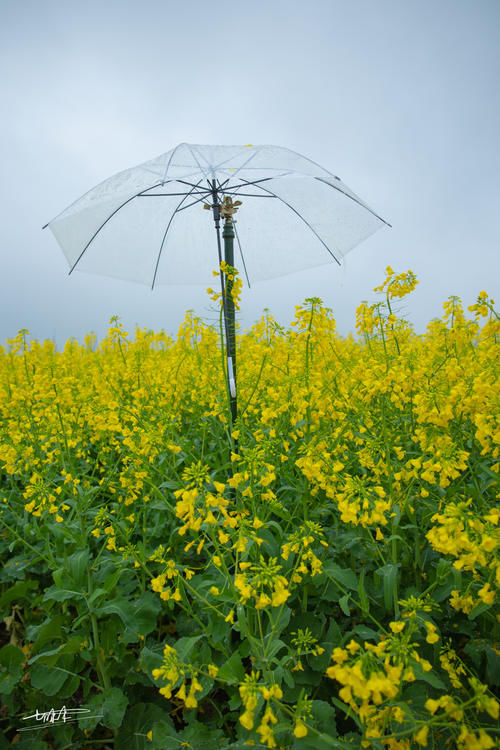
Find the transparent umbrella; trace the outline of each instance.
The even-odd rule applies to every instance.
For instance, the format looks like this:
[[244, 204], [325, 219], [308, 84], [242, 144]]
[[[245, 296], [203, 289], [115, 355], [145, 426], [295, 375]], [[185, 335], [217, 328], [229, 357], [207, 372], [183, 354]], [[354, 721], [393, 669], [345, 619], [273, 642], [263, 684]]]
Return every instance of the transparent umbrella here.
[[[213, 230], [215, 224], [219, 263], [223, 258], [220, 233], [221, 213], [224, 220], [224, 258], [229, 265], [238, 267], [247, 283], [280, 276], [328, 263], [340, 263], [345, 254], [386, 223], [337, 177], [307, 158], [286, 148], [271, 146], [226, 146], [193, 145], [183, 143], [165, 154], [112, 176], [88, 192], [48, 223], [68, 261], [71, 273], [74, 269], [147, 284], [153, 287], [163, 284], [205, 284], [210, 280], [215, 261]], [[221, 274], [227, 360], [227, 378], [233, 421], [236, 416], [236, 385], [234, 308]], [[242, 204], [236, 225], [234, 214], [240, 200]], [[212, 209], [213, 223], [203, 207]]]

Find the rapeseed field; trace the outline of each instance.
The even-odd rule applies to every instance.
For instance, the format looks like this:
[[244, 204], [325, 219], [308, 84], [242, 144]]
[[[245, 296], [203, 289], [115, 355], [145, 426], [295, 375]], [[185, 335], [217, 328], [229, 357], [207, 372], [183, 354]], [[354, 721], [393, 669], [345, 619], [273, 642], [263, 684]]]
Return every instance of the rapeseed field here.
[[[300, 305], [289, 328], [281, 327], [269, 313], [237, 338], [238, 418], [232, 424], [219, 331], [188, 312], [176, 337], [140, 328], [130, 335], [116, 317], [103, 340], [68, 341], [62, 352], [22, 331], [0, 350], [0, 608], [1, 612], [0, 687], [5, 748], [241, 749], [254, 748], [409, 750], [413, 748], [475, 750], [499, 747], [499, 687], [500, 487], [500, 319], [488, 294], [482, 291], [466, 311], [458, 297], [445, 300], [442, 314], [419, 336], [398, 313], [399, 300], [416, 288], [415, 275], [388, 270], [376, 304], [361, 303], [356, 313], [357, 336], [339, 336], [332, 311], [315, 297]], [[23, 718], [64, 706], [82, 710], [72, 720], [43, 723]], [[230, 289], [237, 306], [241, 290], [234, 269], [225, 267]]]

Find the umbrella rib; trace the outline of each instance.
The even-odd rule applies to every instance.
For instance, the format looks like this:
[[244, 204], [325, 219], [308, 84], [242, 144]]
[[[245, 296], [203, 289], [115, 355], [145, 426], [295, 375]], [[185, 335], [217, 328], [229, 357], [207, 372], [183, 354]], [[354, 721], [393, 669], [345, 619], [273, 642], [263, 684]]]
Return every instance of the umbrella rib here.
[[[191, 191], [185, 195], [176, 208], [173, 212], [170, 218], [167, 226], [164, 233], [157, 259], [153, 278], [151, 288], [153, 291], [155, 283], [161, 257], [165, 243], [167, 235], [173, 220], [183, 203], [189, 196], [193, 192]], [[193, 185], [193, 189], [197, 188], [202, 181], [201, 179], [197, 185]]]
[[[196, 184], [182, 179], [176, 179], [175, 181], [181, 184], [187, 185], [188, 186], [194, 189], [198, 188], [203, 179], [202, 177]], [[209, 190], [205, 188], [201, 188], [200, 190], [204, 190], [207, 192], [211, 192], [211, 187], [210, 190]]]
[[[71, 267], [69, 271], [69, 275], [71, 274], [95, 238], [103, 228], [110, 220], [113, 216], [125, 206], [140, 195], [139, 193], [132, 196], [125, 201], [116, 208], [106, 219], [98, 228], [87, 243], [74, 263]], [[162, 183], [157, 183], [159, 184], [149, 189], [154, 189], [161, 186]]]
[[[199, 160], [193, 150], [193, 148], [190, 144], [188, 147], [190, 152], [192, 156], [196, 162], [200, 171], [208, 181], [208, 173], [201, 164]], [[207, 161], [206, 158], [205, 161]]]
[[[168, 197], [183, 196], [187, 195], [185, 190], [181, 192], [158, 192], [154, 193], [148, 192], [143, 192], [138, 195], [138, 197], [144, 197], [142, 198], [153, 197]], [[188, 192], [192, 195], [196, 195], [205, 196], [209, 195], [211, 191], [207, 189], [203, 189], [195, 192], [194, 188]]]
[[268, 198], [273, 198], [276, 196], [272, 195], [269, 195], [255, 194], [236, 192], [237, 188], [233, 190], [229, 190], [224, 191], [225, 196], [226, 195], [230, 195], [247, 197]]
[[[141, 197], [145, 198], [150, 197], [177, 197], [186, 195], [186, 192], [181, 192], [177, 193], [156, 193], [140, 194], [136, 197]], [[204, 191], [203, 193], [199, 193], [189, 192], [193, 195], [198, 194], [205, 197], [209, 195], [209, 191]]]
[[[215, 193], [218, 194], [218, 193], [223, 191], [224, 186], [226, 185], [230, 178], [227, 178], [222, 184], [218, 179], [217, 182], [218, 183], [215, 189]], [[210, 187], [210, 192], [213, 196], [214, 187], [211, 182], [207, 179], [207, 181]], [[215, 179], [214, 182], [215, 184]]]
[[322, 244], [338, 264], [340, 266], [341, 264], [335, 255], [309, 222], [289, 203], [279, 196], [266, 188], [259, 185], [256, 186], [263, 190], [264, 190], [272, 196], [278, 199], [294, 212], [309, 228], [312, 232]]
[[232, 176], [235, 177], [241, 170], [242, 169], [247, 166], [248, 163], [253, 159], [254, 159], [258, 152], [259, 151], [254, 151], [249, 157], [241, 166], [237, 168]]
[[179, 212], [199, 203], [207, 198], [209, 194], [207, 190], [201, 197], [194, 201], [182, 207], [177, 209], [178, 211]]
[[163, 183], [165, 183], [168, 173], [168, 171], [172, 162], [173, 158], [176, 154], [177, 150], [183, 146], [187, 146], [189, 144], [181, 143], [176, 146], [172, 151], [166, 167], [164, 173], [164, 178]]
[[284, 172], [283, 174], [275, 175], [271, 177], [260, 178], [256, 180], [244, 180], [244, 178], [240, 178], [238, 179], [243, 180], [243, 184], [237, 185], [233, 187], [229, 186], [234, 190], [251, 185], [256, 185], [260, 187], [259, 183], [272, 180], [274, 179], [278, 179], [291, 173], [289, 172]]
[[392, 226], [362, 201], [358, 198], [350, 194], [341, 188], [333, 184], [322, 178], [316, 176], [315, 179], [342, 193], [344, 195], [352, 200], [367, 210], [373, 215], [385, 224], [391, 228]]
[[[208, 170], [212, 172], [213, 179], [217, 172], [221, 167], [223, 165], [235, 157], [233, 155], [229, 156], [225, 159], [214, 166], [213, 164], [209, 163], [207, 159], [202, 154], [202, 158], [204, 158], [207, 164]], [[203, 172], [205, 171], [201, 165], [198, 159], [191, 146], [188, 147], [193, 157], [198, 165], [199, 169]]]
[[[237, 195], [242, 193], [237, 193], [241, 188], [254, 185], [259, 188], [261, 187], [259, 183], [281, 178], [291, 173], [289, 172], [285, 172], [271, 177], [260, 178], [257, 180], [249, 181], [251, 180], [244, 180], [242, 184], [236, 185], [230, 185], [228, 191], [224, 191], [224, 193]], [[268, 196], [259, 195], [257, 196], [254, 195], [250, 197], [276, 197], [272, 193]], [[241, 176], [239, 179], [242, 180]]]

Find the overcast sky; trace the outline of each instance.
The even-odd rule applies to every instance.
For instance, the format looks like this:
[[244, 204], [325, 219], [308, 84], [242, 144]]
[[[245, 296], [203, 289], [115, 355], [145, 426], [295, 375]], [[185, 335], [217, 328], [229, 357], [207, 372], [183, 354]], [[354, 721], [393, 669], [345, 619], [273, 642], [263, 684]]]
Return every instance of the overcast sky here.
[[40, 229], [79, 196], [110, 175], [166, 152], [181, 142], [200, 144], [275, 144], [295, 150], [335, 173], [394, 228], [381, 230], [350, 252], [344, 268], [332, 265], [257, 284], [244, 293], [240, 323], [246, 328], [268, 307], [284, 325], [293, 318], [294, 305], [315, 294], [333, 308], [342, 334], [355, 329], [355, 308], [362, 299], [375, 300], [372, 288], [382, 281], [388, 263], [397, 271], [412, 269], [421, 282], [404, 308], [419, 332], [442, 311], [442, 301], [455, 293], [469, 306], [482, 289], [499, 298], [500, 182], [500, 1], [491, 0], [271, 0], [201, 2], [197, 0], [0, 0], [1, 127], [1, 211], [0, 342], [27, 327], [35, 338], [55, 338], [59, 344], [93, 330], [101, 338], [112, 315], [119, 315], [129, 329], [137, 325], [175, 332], [186, 308], [212, 319], [205, 287], [148, 287], [76, 272], [69, 277], [66, 259], [50, 231]]

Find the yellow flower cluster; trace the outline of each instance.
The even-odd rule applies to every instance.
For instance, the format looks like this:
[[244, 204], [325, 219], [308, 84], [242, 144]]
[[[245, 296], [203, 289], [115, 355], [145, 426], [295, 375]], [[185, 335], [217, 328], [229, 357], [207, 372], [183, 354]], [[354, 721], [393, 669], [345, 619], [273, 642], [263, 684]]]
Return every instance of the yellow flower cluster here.
[[483, 603], [489, 605], [495, 601], [495, 589], [500, 588], [500, 531], [498, 527], [500, 512], [499, 508], [492, 508], [488, 513], [480, 515], [472, 509], [470, 500], [458, 503], [450, 503], [445, 507], [444, 512], [435, 514], [431, 519], [435, 524], [426, 535], [433, 548], [444, 555], [450, 555], [456, 558], [453, 564], [457, 570], [470, 571], [475, 575], [467, 592], [464, 594], [456, 590], [451, 591], [450, 606], [469, 614], [477, 604]]
[[[223, 273], [226, 294], [229, 293], [235, 309], [239, 311], [243, 283], [240, 277], [237, 269], [222, 261], [220, 264], [220, 273]], [[210, 286], [207, 291], [212, 301], [219, 301], [222, 306], [222, 294], [214, 291]], [[215, 271], [213, 273], [214, 276], [220, 276], [219, 272]]]
[[481, 338], [486, 339], [491, 338], [497, 340], [500, 333], [500, 317], [494, 308], [495, 301], [489, 297], [486, 291], [481, 291], [474, 305], [469, 306], [469, 311], [474, 312], [476, 321], [482, 318], [490, 317], [484, 325], [481, 332]]
[[246, 675], [243, 682], [239, 685], [239, 692], [245, 711], [240, 715], [239, 722], [248, 730], [253, 730], [261, 697], [265, 702], [265, 709], [260, 719], [260, 724], [256, 730], [261, 742], [269, 748], [277, 747], [272, 726], [277, 724], [278, 720], [272, 709], [272, 701], [278, 701], [283, 697], [283, 693], [280, 687], [276, 683], [269, 686], [263, 684], [259, 684], [260, 673], [252, 671], [250, 675]]
[[[438, 711], [442, 711], [441, 718], [453, 720], [460, 729], [456, 741], [456, 747], [460, 750], [481, 750], [495, 747], [495, 742], [489, 734], [481, 728], [478, 733], [465, 723], [464, 709], [462, 705], [450, 695], [446, 694], [436, 699], [428, 699], [425, 704], [426, 709], [433, 717]], [[497, 720], [499, 715], [499, 702], [494, 698], [486, 695], [486, 687], [476, 679], [472, 677], [469, 681], [474, 693], [473, 703], [476, 710], [488, 713], [493, 719]]]
[[270, 558], [266, 561], [262, 555], [257, 565], [246, 562], [239, 562], [240, 571], [234, 576], [234, 585], [238, 592], [241, 602], [245, 603], [253, 596], [256, 610], [263, 609], [269, 606], [278, 607], [285, 603], [290, 596], [287, 579], [279, 572], [283, 569], [277, 562], [277, 558]]
[[[202, 687], [196, 676], [196, 671], [179, 663], [178, 655], [174, 648], [166, 644], [164, 648], [162, 666], [153, 670], [152, 675], [155, 680], [166, 680], [166, 684], [161, 687], [159, 691], [161, 695], [168, 699], [174, 698], [179, 701], [187, 708], [195, 708], [198, 704], [196, 697], [196, 693], [202, 691]], [[186, 679], [190, 679], [189, 692], [186, 692]], [[180, 685], [173, 696], [172, 692], [180, 680]]]
[[337, 681], [343, 686], [339, 691], [339, 697], [357, 714], [365, 729], [363, 747], [369, 747], [371, 739], [378, 739], [389, 747], [401, 747], [393, 744], [391, 740], [384, 742], [384, 735], [392, 733], [392, 723], [401, 724], [405, 717], [404, 711], [391, 703], [399, 694], [404, 683], [415, 681], [415, 676], [411, 667], [401, 659], [399, 654], [394, 650], [390, 639], [383, 639], [376, 645], [365, 642], [363, 648], [354, 639], [344, 648], [335, 648], [332, 654], [333, 665], [327, 668], [326, 674], [329, 678]]
[[309, 655], [316, 656], [320, 656], [325, 650], [324, 648], [318, 645], [318, 639], [313, 636], [309, 628], [301, 629], [299, 628], [297, 632], [291, 634], [292, 636], [291, 644], [295, 647], [297, 660], [295, 665], [291, 671], [304, 671], [301, 659], [301, 657]]
[[384, 292], [388, 298], [401, 298], [413, 291], [418, 283], [418, 281], [414, 273], [410, 269], [405, 273], [395, 274], [391, 266], [387, 266], [386, 271], [386, 278], [380, 286], [374, 288], [374, 291], [379, 292]]
[[177, 500], [176, 507], [176, 516], [183, 521], [183, 525], [178, 530], [179, 535], [184, 535], [189, 529], [197, 533], [203, 524], [234, 526], [233, 517], [229, 515], [227, 509], [229, 502], [223, 495], [225, 483], [214, 482], [213, 486], [215, 493], [209, 489], [210, 483], [207, 475], [204, 485], [191, 486], [175, 491], [174, 494]]
[[[31, 477], [23, 493], [23, 498], [29, 501], [24, 506], [25, 511], [36, 517], [41, 517], [44, 511], [48, 511], [49, 514], [53, 514], [57, 523], [63, 523], [64, 517], [60, 514], [69, 510], [70, 506], [66, 503], [59, 503], [62, 487], [58, 486], [53, 489], [46, 480], [39, 473], [35, 472]], [[65, 479], [65, 483], [72, 480], [71, 475], [67, 475]], [[74, 489], [75, 494], [77, 489]]]
[[318, 523], [311, 521], [306, 521], [288, 536], [281, 548], [281, 556], [286, 562], [292, 554], [295, 558], [293, 571], [291, 575], [291, 581], [294, 583], [300, 583], [304, 575], [310, 574], [313, 577], [322, 572], [322, 562], [313, 551], [312, 546], [315, 542], [319, 542], [325, 549], [328, 545], [324, 538], [324, 533], [321, 527]]
[[463, 664], [460, 660], [455, 651], [450, 645], [446, 644], [440, 650], [439, 658], [441, 666], [447, 673], [453, 687], [460, 689], [464, 686], [460, 676], [466, 676], [466, 671]]
[[414, 273], [410, 269], [405, 273], [396, 274], [389, 265], [386, 269], [386, 280], [379, 286], [374, 288], [374, 291], [385, 294], [385, 301], [369, 305], [366, 301], [361, 303], [356, 312], [356, 328], [359, 334], [364, 335], [367, 339], [374, 334], [380, 334], [384, 343], [391, 341], [395, 344], [396, 349], [400, 354], [400, 345], [411, 331], [406, 321], [398, 319], [391, 308], [391, 300], [404, 297], [415, 289], [418, 281]]
[[[152, 579], [151, 580], [151, 587], [153, 591], [160, 594], [160, 598], [165, 601], [173, 600], [174, 601], [181, 601], [180, 580], [179, 582], [180, 573], [174, 560], [167, 560], [164, 572]], [[187, 569], [184, 572], [188, 581], [194, 574]], [[172, 585], [168, 584], [172, 581]]]

